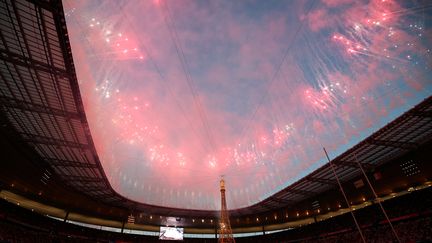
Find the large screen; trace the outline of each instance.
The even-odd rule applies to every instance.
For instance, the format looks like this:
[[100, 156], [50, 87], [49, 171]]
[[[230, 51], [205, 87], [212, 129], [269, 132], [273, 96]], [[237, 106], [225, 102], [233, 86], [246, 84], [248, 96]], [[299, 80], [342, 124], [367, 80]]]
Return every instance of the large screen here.
[[171, 227], [162, 227], [161, 225], [160, 230], [160, 232], [159, 239], [164, 240], [183, 240], [183, 236], [184, 230], [183, 228]]

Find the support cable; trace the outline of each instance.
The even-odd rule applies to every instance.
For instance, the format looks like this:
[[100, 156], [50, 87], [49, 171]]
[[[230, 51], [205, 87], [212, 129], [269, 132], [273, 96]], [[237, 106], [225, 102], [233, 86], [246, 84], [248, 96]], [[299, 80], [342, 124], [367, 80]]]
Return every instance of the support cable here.
[[329, 157], [327, 152], [325, 148], [323, 148], [324, 152], [329, 163], [333, 173], [335, 177], [339, 187], [342, 193], [346, 203], [348, 207], [354, 221], [360, 235], [363, 243], [367, 243], [366, 242], [360, 227], [352, 210], [346, 195], [344, 190], [342, 186], [334, 168], [334, 166]]
[[362, 166], [357, 157], [356, 153], [354, 153], [355, 160], [358, 165], [358, 166], [362, 172], [363, 176], [364, 176], [375, 198], [375, 200], [379, 205], [392, 231], [392, 232], [399, 243], [401, 242], [400, 239], [397, 234], [382, 204], [377, 195], [375, 190], [365, 172]]

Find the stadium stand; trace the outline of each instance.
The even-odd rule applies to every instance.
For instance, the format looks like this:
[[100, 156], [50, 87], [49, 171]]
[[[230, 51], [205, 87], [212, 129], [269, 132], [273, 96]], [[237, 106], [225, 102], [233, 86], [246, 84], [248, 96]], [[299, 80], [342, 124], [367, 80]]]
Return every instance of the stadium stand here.
[[[39, 214], [2, 200], [0, 206], [1, 211], [0, 216], [0, 243], [53, 242], [154, 242], [164, 242], [155, 237], [117, 233], [83, 227], [53, 219]], [[432, 187], [423, 189], [414, 191], [402, 196], [385, 201], [383, 204], [402, 242], [432, 242]], [[238, 243], [257, 242], [320, 242], [324, 243], [343, 242], [360, 242], [359, 234], [353, 225], [351, 216], [347, 213], [324, 221], [298, 227], [287, 231], [260, 236], [235, 238]], [[361, 226], [367, 242], [394, 242], [394, 237], [377, 204], [355, 211], [356, 216]], [[183, 242], [215, 242], [215, 239], [187, 239]]]

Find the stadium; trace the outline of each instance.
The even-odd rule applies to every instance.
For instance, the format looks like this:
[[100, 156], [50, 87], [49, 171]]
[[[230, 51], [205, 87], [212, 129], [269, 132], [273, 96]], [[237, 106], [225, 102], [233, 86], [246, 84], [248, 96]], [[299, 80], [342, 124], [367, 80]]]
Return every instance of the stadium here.
[[0, 225], [0, 243], [63, 242], [229, 242], [432, 242], [432, 2], [425, 0], [406, 1], [388, 0], [204, 1], [149, 0], [145, 1], [87, 0], [0, 0]]

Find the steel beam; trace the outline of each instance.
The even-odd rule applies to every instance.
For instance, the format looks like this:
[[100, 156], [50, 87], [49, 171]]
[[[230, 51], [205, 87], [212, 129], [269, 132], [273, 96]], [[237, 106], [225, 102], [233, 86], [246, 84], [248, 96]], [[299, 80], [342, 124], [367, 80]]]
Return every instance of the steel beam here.
[[70, 112], [63, 110], [49, 107], [42, 105], [36, 104], [29, 102], [18, 100], [18, 99], [1, 96], [0, 97], [0, 104], [5, 107], [7, 108], [11, 108], [18, 109], [31, 112], [42, 113], [50, 115], [60, 116], [65, 118], [72, 119], [81, 120], [81, 117], [79, 113], [75, 112]]
[[87, 185], [82, 186], [72, 185], [77, 189], [79, 189], [79, 191], [84, 192], [100, 192], [102, 194], [107, 194], [108, 190], [103, 186], [85, 186]]
[[46, 63], [28, 58], [21, 55], [19, 55], [4, 49], [0, 49], [0, 60], [24, 67], [52, 74], [69, 79], [70, 79], [71, 76], [66, 70], [52, 66]]
[[317, 182], [323, 184], [331, 185], [333, 186], [337, 186], [337, 183], [333, 180], [321, 178], [308, 176], [307, 178], [306, 176], [306, 180], [313, 182]]
[[63, 177], [61, 178], [67, 179], [68, 183], [69, 184], [75, 187], [80, 187], [76, 185], [74, 184], [78, 182], [83, 183], [106, 183], [104, 182], [106, 181], [101, 178], [88, 177], [82, 176], [69, 175], [63, 174], [61, 174], [59, 175]]
[[48, 158], [46, 159], [51, 166], [60, 167], [67, 167], [82, 168], [86, 168], [95, 169], [99, 167], [95, 164], [92, 164], [85, 162], [72, 161], [68, 160], [54, 159]]
[[289, 192], [291, 192], [292, 193], [301, 195], [310, 196], [314, 195], [314, 193], [310, 191], [297, 189], [290, 188], [286, 188], [282, 191]]
[[269, 200], [283, 204], [289, 204], [294, 202], [292, 200], [284, 199], [276, 197], [270, 197]]
[[391, 141], [387, 140], [378, 140], [374, 139], [372, 140], [368, 140], [367, 143], [369, 144], [382, 146], [399, 148], [402, 149], [409, 150], [417, 148], [418, 146], [416, 143], [410, 142]]
[[347, 167], [358, 168], [358, 166], [356, 162], [350, 161], [340, 160], [336, 160], [332, 162], [335, 166], [343, 166]]
[[411, 115], [420, 117], [424, 117], [431, 118], [432, 116], [432, 111], [430, 110], [426, 111], [414, 111], [410, 113]]
[[84, 144], [60, 139], [56, 139], [51, 137], [41, 136], [32, 134], [24, 133], [19, 133], [23, 136], [28, 137], [22, 139], [24, 142], [36, 144], [40, 144], [56, 146], [63, 146], [73, 148], [86, 149], [90, 149], [90, 147], [88, 144]]
[[44, 9], [55, 14], [58, 14], [60, 12], [57, 7], [53, 7], [54, 4], [58, 4], [59, 1], [56, 0], [55, 2], [54, 0], [48, 1], [30, 0], [25, 0], [28, 2], [35, 5], [36, 6]]
[[271, 206], [264, 203], [261, 203], [259, 204], [261, 208], [268, 210], [271, 210], [275, 208]]

